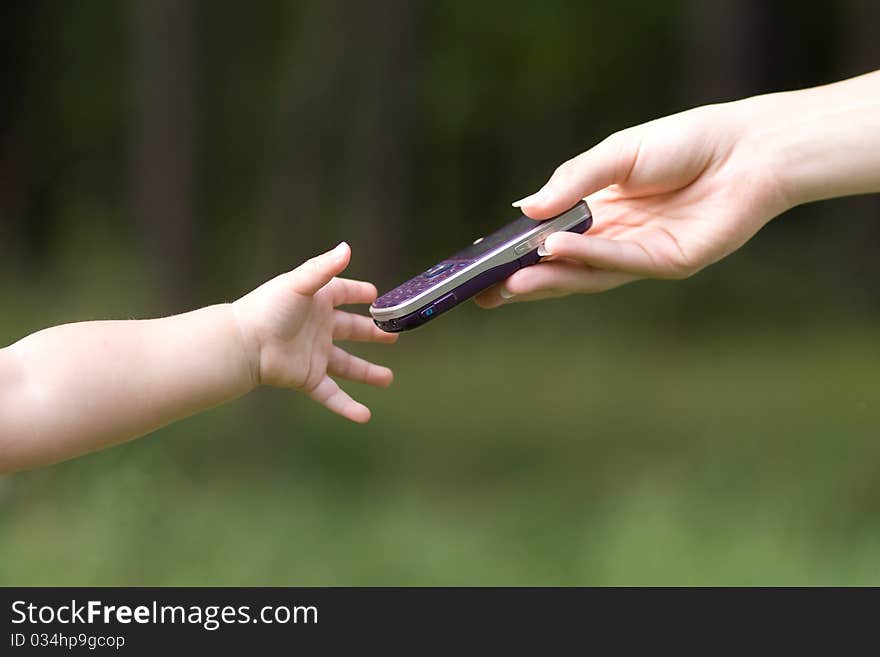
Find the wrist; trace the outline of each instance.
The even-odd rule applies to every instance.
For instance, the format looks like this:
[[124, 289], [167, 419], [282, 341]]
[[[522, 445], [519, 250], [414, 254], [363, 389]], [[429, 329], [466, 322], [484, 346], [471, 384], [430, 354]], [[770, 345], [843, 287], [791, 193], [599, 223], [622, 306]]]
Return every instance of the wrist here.
[[751, 164], [762, 173], [770, 183], [774, 198], [773, 217], [807, 201], [809, 197], [799, 170], [798, 145], [805, 137], [800, 134], [801, 129], [793, 123], [792, 117], [798, 115], [800, 102], [795, 92], [781, 92], [747, 98], [734, 102], [738, 115], [743, 122], [742, 139], [747, 148]]
[[226, 305], [231, 321], [233, 332], [241, 355], [242, 367], [246, 371], [252, 389], [258, 387], [261, 383], [261, 349], [259, 341], [248, 325], [240, 303], [237, 301]]
[[762, 127], [756, 131], [756, 138], [760, 140], [765, 160], [777, 179], [788, 209], [820, 198], [824, 195], [818, 189], [824, 175], [828, 180], [827, 153], [830, 147], [825, 141], [821, 121], [817, 122], [817, 117], [806, 95], [811, 90], [774, 93], [753, 99], [756, 105], [765, 110]]
[[754, 97], [741, 102], [752, 108], [749, 133], [764, 153], [766, 161], [780, 182], [780, 188], [790, 207], [809, 202], [842, 196], [880, 191], [880, 72], [824, 86]]

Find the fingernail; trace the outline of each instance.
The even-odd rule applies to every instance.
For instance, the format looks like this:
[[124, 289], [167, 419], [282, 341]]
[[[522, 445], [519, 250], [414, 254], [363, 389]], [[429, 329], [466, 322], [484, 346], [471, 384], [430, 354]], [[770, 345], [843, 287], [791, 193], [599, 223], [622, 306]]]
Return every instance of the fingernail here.
[[337, 257], [343, 254], [347, 246], [348, 246], [346, 241], [342, 241], [330, 252]]
[[506, 300], [512, 299], [515, 295], [509, 291], [508, 291], [506, 287], [501, 287], [499, 291], [499, 293], [502, 298]]
[[552, 255], [554, 250], [552, 245], [556, 240], [555, 233], [548, 236], [542, 244], [538, 247], [537, 252], [539, 256], [548, 256]]
[[518, 208], [525, 204], [528, 205], [540, 200], [544, 193], [543, 189], [535, 193], [516, 201], [512, 203], [512, 206]]

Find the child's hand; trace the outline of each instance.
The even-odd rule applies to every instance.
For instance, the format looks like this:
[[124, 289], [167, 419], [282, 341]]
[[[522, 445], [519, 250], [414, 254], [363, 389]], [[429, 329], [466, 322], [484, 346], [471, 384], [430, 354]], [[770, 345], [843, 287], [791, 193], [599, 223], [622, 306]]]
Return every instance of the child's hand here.
[[55, 462], [141, 436], [171, 422], [244, 395], [260, 383], [299, 388], [330, 409], [357, 422], [366, 422], [371, 414], [366, 407], [352, 400], [328, 375], [384, 386], [391, 384], [392, 371], [350, 355], [332, 343], [334, 339], [393, 343], [397, 335], [381, 332], [368, 318], [334, 309], [339, 304], [372, 302], [377, 290], [369, 283], [333, 278], [347, 266], [351, 252], [345, 243], [270, 281], [232, 304], [221, 304], [170, 317], [148, 320], [85, 322], [47, 328], [0, 350], [0, 473]]
[[384, 387], [391, 384], [393, 377], [391, 370], [352, 355], [334, 344], [334, 340], [346, 340], [393, 343], [398, 335], [380, 331], [369, 317], [334, 309], [338, 305], [373, 302], [378, 294], [372, 283], [334, 277], [347, 267], [351, 254], [349, 246], [343, 242], [333, 250], [311, 259], [292, 271], [274, 278], [232, 304], [242, 335], [255, 383], [286, 387], [302, 391], [332, 411], [356, 422], [367, 422], [370, 417], [370, 409], [354, 400], [330, 377], [334, 376]]

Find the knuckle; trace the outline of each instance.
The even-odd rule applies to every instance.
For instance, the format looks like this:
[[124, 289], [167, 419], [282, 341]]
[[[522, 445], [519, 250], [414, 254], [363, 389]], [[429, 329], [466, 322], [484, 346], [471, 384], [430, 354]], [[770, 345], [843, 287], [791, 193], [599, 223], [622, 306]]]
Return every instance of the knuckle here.
[[574, 159], [570, 159], [557, 166], [553, 174], [553, 178], [558, 179], [567, 179], [573, 176], [576, 165]]
[[607, 153], [611, 160], [617, 163], [617, 170], [614, 177], [620, 182], [624, 182], [629, 176], [634, 166], [642, 136], [641, 129], [637, 126], [624, 129], [611, 134], [600, 144], [600, 148]]
[[608, 146], [612, 147], [618, 150], [624, 150], [629, 149], [640, 140], [643, 134], [641, 126], [633, 126], [615, 132], [608, 136], [605, 140]]
[[667, 278], [674, 280], [682, 280], [688, 278], [696, 273], [700, 268], [684, 256], [674, 258], [670, 259], [666, 266]]

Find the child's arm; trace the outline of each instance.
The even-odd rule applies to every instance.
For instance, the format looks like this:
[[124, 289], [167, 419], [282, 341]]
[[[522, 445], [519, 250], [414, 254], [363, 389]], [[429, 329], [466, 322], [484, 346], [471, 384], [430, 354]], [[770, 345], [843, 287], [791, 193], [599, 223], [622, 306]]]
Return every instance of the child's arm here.
[[261, 383], [300, 389], [331, 410], [360, 423], [369, 420], [370, 411], [343, 392], [329, 375], [385, 386], [391, 384], [392, 371], [350, 355], [332, 343], [334, 339], [393, 342], [396, 336], [376, 329], [369, 318], [333, 309], [339, 304], [372, 302], [377, 292], [370, 283], [333, 278], [347, 266], [351, 250], [344, 244], [270, 281], [234, 303], [209, 307], [186, 314], [157, 320], [89, 322], [55, 327], [34, 334], [0, 351], [0, 473], [55, 462], [139, 436], [181, 418], [243, 395]]

